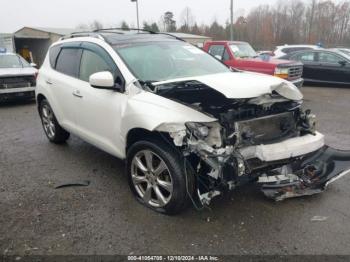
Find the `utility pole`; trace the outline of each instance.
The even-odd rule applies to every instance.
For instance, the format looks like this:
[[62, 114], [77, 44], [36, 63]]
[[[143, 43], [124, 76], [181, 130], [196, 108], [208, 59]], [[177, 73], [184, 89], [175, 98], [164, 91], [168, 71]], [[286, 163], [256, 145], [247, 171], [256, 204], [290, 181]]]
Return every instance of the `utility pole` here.
[[229, 0], [231, 1], [230, 10], [230, 40], [232, 41], [234, 40], [233, 31], [233, 0]]
[[136, 2], [136, 7], [137, 21], [137, 29], [140, 29], [139, 20], [139, 11], [138, 4], [138, 0], [131, 0], [131, 2]]

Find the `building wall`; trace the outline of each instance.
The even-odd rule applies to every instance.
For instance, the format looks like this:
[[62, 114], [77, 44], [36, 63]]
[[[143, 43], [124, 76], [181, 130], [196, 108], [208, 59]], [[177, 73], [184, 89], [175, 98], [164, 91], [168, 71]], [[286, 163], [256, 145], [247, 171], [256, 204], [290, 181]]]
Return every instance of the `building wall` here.
[[50, 33], [32, 29], [30, 28], [23, 28], [15, 33], [15, 42], [16, 52], [20, 54], [22, 53], [21, 50], [28, 49], [32, 53], [33, 61], [29, 61], [36, 63], [40, 67], [44, 61], [47, 52], [52, 43], [58, 41], [61, 36], [53, 33]]
[[14, 42], [13, 35], [11, 34], [0, 34], [0, 47], [5, 48], [6, 48], [7, 52], [14, 52]]
[[35, 63], [39, 66], [41, 66], [45, 58], [48, 49], [50, 45], [50, 39], [27, 39], [29, 38], [24, 39], [20, 39], [16, 38], [15, 40], [16, 50], [17, 53], [22, 54], [22, 49], [27, 49], [32, 53], [33, 61], [29, 61]]

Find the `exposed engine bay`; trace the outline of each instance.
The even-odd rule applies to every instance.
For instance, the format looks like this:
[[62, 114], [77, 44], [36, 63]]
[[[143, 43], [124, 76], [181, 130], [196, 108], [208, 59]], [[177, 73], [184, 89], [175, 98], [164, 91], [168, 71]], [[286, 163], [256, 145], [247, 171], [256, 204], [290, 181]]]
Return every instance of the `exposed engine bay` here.
[[218, 122], [204, 123], [186, 123], [185, 128], [175, 130], [166, 126], [159, 127], [159, 131], [168, 132], [174, 143], [181, 151], [191, 166], [196, 176], [198, 196], [198, 201], [204, 205], [209, 205], [212, 198], [220, 194], [226, 189], [231, 190], [246, 183], [255, 181], [261, 185], [262, 192], [268, 197], [277, 201], [292, 197], [320, 193], [332, 182], [344, 175], [350, 173], [350, 151], [341, 151], [329, 148], [324, 143], [324, 136], [316, 131], [316, 116], [309, 110], [302, 110], [302, 100], [292, 100], [285, 97], [275, 91], [255, 98], [231, 99], [226, 97], [221, 93], [205, 84], [198, 81], [185, 81], [168, 83], [147, 87], [153, 92], [161, 96], [183, 104], [212, 117]]

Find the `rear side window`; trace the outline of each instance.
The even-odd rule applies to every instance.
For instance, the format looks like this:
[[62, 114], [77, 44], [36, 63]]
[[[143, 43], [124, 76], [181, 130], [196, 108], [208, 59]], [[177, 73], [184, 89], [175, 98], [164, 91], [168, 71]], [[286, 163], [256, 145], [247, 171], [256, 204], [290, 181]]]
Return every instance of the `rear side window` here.
[[49, 52], [49, 56], [50, 64], [52, 68], [55, 68], [56, 64], [56, 61], [59, 53], [61, 49], [61, 46], [60, 45], [56, 45], [56, 46], [51, 47]]
[[291, 59], [298, 61], [307, 62], [314, 62], [315, 60], [315, 53], [313, 52], [304, 52], [306, 53], [301, 53], [291, 56]]
[[112, 72], [110, 73], [114, 74], [113, 70], [102, 57], [93, 52], [88, 50], [84, 50], [82, 55], [80, 69], [80, 75], [79, 77], [81, 80], [89, 82], [89, 77], [93, 74], [98, 72], [107, 71]]
[[57, 59], [56, 66], [56, 70], [64, 74], [74, 77], [78, 77], [79, 73], [79, 67], [81, 54], [81, 50], [77, 48], [63, 48], [60, 53]]
[[213, 56], [220, 56], [218, 57], [222, 58], [224, 51], [225, 48], [224, 45], [214, 45], [210, 46], [209, 50], [209, 54], [211, 54]]
[[293, 48], [286, 48], [282, 49], [282, 53], [283, 52], [287, 54], [294, 52], [306, 50], [310, 50], [313, 48], [305, 47], [295, 47]]

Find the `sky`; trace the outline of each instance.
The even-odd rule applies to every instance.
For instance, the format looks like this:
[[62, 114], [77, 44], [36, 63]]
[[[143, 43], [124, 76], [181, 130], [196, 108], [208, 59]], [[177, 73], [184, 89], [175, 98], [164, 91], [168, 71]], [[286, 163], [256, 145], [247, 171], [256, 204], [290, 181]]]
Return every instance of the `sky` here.
[[[74, 28], [81, 24], [87, 24], [95, 20], [101, 21], [106, 26], [119, 26], [122, 20], [127, 21], [130, 25], [136, 26], [136, 5], [129, 0], [0, 0], [0, 33], [9, 32], [13, 32], [25, 26], [40, 27]], [[162, 14], [167, 11], [172, 11], [175, 15], [175, 19], [179, 21], [181, 13], [185, 7], [189, 7], [199, 24], [204, 23], [208, 24], [216, 20], [223, 24], [229, 19], [229, 12], [230, 0], [139, 0], [140, 20], [150, 22], [158, 22]], [[241, 15], [248, 12], [252, 8], [261, 4], [274, 4], [277, 0], [234, 0], [234, 4], [235, 16]]]

